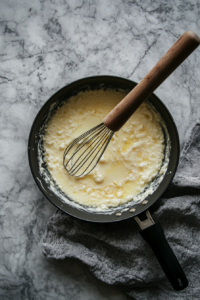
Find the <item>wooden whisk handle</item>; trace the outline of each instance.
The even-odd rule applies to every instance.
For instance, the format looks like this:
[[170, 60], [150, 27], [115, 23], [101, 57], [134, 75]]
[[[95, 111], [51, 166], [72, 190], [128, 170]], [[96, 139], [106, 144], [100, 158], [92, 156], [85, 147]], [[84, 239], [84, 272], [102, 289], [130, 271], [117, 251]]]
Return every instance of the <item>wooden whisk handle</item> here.
[[142, 103], [146, 99], [151, 95], [154, 91], [175, 69], [197, 48], [200, 43], [200, 39], [194, 32], [190, 31], [186, 31], [176, 42], [168, 51], [158, 62], [153, 68], [142, 80], [134, 89], [130, 91], [128, 95], [104, 118], [103, 123], [110, 129], [114, 131], [118, 131]]

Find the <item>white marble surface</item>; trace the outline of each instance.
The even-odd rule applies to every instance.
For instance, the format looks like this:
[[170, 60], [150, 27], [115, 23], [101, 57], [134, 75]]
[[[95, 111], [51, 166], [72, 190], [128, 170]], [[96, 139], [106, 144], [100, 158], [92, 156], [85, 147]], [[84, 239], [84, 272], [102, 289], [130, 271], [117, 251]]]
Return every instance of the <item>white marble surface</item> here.
[[[1, 107], [0, 156], [0, 196], [0, 299], [60, 299], [98, 299], [109, 299], [124, 300], [130, 298], [114, 287], [106, 285], [94, 278], [84, 266], [71, 260], [55, 261], [48, 260], [43, 256], [41, 244], [46, 222], [55, 209], [42, 195], [36, 186], [29, 169], [27, 155], [27, 141], [31, 125], [38, 110], [53, 93], [71, 81], [84, 77], [101, 74], [121, 76], [138, 82], [185, 30], [193, 30], [200, 35], [200, 8], [198, 0], [142, 1], [54, 0], [29, 1], [25, 0], [0, 0], [0, 103]], [[182, 146], [194, 122], [200, 115], [200, 48], [187, 59], [156, 92], [166, 105], [175, 119], [180, 136]]]

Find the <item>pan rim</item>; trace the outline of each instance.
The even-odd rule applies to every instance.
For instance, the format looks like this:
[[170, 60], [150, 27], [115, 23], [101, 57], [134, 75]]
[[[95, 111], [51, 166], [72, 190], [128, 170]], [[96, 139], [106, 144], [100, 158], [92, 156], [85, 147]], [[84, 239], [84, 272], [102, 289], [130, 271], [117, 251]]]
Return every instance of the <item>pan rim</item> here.
[[[152, 96], [162, 107], [168, 116], [171, 122], [174, 131], [174, 135], [176, 140], [176, 154], [175, 163], [173, 167], [173, 171], [168, 178], [168, 182], [165, 186], [155, 198], [155, 200], [147, 203], [147, 204], [142, 206], [138, 212], [137, 210], [133, 213], [128, 213], [116, 216], [116, 213], [111, 215], [100, 213], [87, 212], [78, 210], [79, 214], [73, 213], [78, 209], [68, 210], [66, 212], [66, 206], [60, 199], [60, 203], [56, 201], [48, 194], [53, 192], [51, 190], [47, 192], [35, 173], [34, 168], [34, 163], [32, 157], [32, 152], [36, 150], [32, 150], [32, 142], [34, 130], [36, 124], [43, 110], [51, 103], [52, 99], [56, 98], [59, 93], [76, 85], [81, 83], [93, 80], [93, 81], [109, 80], [124, 81], [122, 82], [128, 83], [134, 87], [137, 83], [129, 79], [121, 77], [109, 75], [99, 75], [95, 76], [85, 77], [72, 82], [69, 84], [64, 86], [53, 94], [44, 104], [37, 113], [32, 125], [31, 128], [28, 141], [28, 157], [30, 169], [34, 179], [37, 185], [45, 197], [55, 206], [63, 211], [63, 212], [82, 220], [98, 223], [108, 223], [125, 220], [136, 216], [148, 209], [156, 202], [159, 200], [162, 195], [166, 190], [173, 179], [177, 169], [178, 165], [180, 150], [180, 144], [179, 140], [178, 131], [175, 123], [169, 111], [163, 102], [153, 93]], [[136, 203], [133, 207], [139, 207], [137, 206], [142, 203]], [[163, 179], [162, 183], [165, 179], [165, 175]], [[152, 195], [156, 194], [154, 192]], [[109, 217], [112, 216], [112, 218]]]

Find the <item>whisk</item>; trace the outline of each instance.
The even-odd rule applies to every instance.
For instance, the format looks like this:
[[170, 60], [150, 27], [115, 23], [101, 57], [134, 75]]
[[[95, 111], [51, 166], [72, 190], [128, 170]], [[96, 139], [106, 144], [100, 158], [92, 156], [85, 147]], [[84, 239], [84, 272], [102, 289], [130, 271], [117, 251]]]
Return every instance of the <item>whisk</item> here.
[[102, 123], [86, 132], [75, 139], [68, 145], [64, 152], [63, 159], [63, 164], [65, 168], [71, 176], [80, 177], [89, 174], [95, 167], [98, 163], [106, 149], [115, 131], [118, 131], [126, 122], [137, 109], [153, 92], [190, 54], [197, 48], [200, 43], [200, 39], [193, 31], [186, 31], [176, 42], [134, 89], [130, 91], [108, 115], [104, 118]]

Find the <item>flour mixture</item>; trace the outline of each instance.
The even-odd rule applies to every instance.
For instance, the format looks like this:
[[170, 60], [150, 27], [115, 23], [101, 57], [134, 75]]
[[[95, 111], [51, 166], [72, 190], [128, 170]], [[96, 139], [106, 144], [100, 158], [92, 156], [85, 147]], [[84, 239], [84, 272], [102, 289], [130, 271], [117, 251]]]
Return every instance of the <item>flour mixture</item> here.
[[137, 202], [144, 198], [140, 197], [157, 175], [161, 176], [165, 173], [167, 166], [167, 162], [163, 163], [165, 154], [165, 139], [161, 124], [162, 122], [160, 116], [148, 102], [143, 103], [122, 128], [122, 129], [115, 133], [103, 156], [94, 170], [89, 174], [81, 178], [72, 177], [68, 174], [63, 165], [63, 154], [64, 150], [70, 142], [84, 132], [101, 123], [104, 118], [127, 93], [123, 91], [107, 90], [98, 90], [81, 92], [71, 98], [58, 109], [47, 124], [44, 139], [44, 154], [47, 167], [51, 176], [61, 191], [76, 202], [85, 206], [96, 207], [103, 210], [126, 203], [132, 200]]

